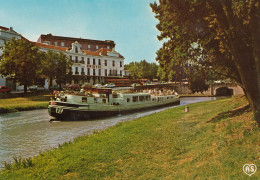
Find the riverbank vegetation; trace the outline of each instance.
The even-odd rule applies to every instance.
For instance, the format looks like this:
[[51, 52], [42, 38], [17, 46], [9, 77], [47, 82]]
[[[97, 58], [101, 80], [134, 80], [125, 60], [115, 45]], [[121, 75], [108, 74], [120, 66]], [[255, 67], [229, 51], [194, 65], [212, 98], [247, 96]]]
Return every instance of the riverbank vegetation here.
[[38, 95], [36, 96], [22, 97], [12, 98], [0, 99], [0, 114], [3, 113], [17, 112], [18, 111], [31, 110], [38, 109], [47, 108], [48, 106], [49, 101], [51, 97], [51, 95]]
[[[41, 153], [37, 156], [32, 158], [29, 166], [19, 166], [6, 163], [6, 168], [0, 172], [0, 179], [139, 179], [193, 179], [197, 178], [206, 179], [246, 179], [248, 177], [242, 170], [243, 165], [247, 163], [252, 163], [259, 166], [259, 156], [260, 132], [256, 122], [252, 120], [253, 114], [248, 108], [248, 104], [245, 97], [239, 96], [238, 97], [199, 103], [189, 105], [190, 112], [185, 113], [183, 106], [178, 107], [166, 110], [162, 112], [152, 114], [132, 121], [119, 123], [113, 127], [107, 129], [93, 134], [77, 138], [72, 142], [68, 142], [54, 149]], [[260, 170], [250, 177], [255, 178], [260, 177]]]
[[252, 109], [256, 120], [260, 126], [260, 65], [259, 61], [260, 57], [260, 35], [260, 11], [259, 0], [233, 1], [226, 1], [222, 0], [218, 1], [213, 0], [195, 1], [186, 1], [172, 0], [166, 1], [155, 2], [151, 4], [152, 11], [155, 13], [155, 17], [160, 22], [155, 26], [160, 32], [157, 39], [165, 41], [162, 46], [158, 51], [156, 59], [165, 73], [172, 77], [172, 81], [179, 79], [187, 79], [190, 88], [192, 92], [201, 92], [208, 89], [206, 81], [228, 79], [238, 84], [242, 87]]

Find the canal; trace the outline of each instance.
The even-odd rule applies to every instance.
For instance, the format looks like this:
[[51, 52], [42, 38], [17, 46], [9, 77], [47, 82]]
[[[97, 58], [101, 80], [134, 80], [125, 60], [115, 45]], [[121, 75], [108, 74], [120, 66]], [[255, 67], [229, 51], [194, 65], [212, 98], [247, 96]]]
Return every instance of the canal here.
[[[153, 110], [148, 110], [124, 115], [120, 115], [111, 117], [106, 117], [98, 119], [94, 121], [59, 122], [57, 121], [49, 122], [50, 118], [48, 114], [46, 109], [11, 113], [0, 115], [0, 169], [2, 168], [4, 161], [9, 162], [13, 161], [13, 157], [18, 157], [20, 156], [24, 158], [29, 157], [36, 155], [45, 150], [55, 147], [68, 141], [72, 141], [75, 137], [81, 136], [85, 134], [90, 134], [97, 130], [101, 130], [114, 125], [119, 122], [132, 120], [137, 118], [143, 116], [164, 110], [173, 107], [166, 107]], [[180, 105], [184, 105], [197, 102], [214, 100], [218, 97], [185, 97], [181, 99]]]

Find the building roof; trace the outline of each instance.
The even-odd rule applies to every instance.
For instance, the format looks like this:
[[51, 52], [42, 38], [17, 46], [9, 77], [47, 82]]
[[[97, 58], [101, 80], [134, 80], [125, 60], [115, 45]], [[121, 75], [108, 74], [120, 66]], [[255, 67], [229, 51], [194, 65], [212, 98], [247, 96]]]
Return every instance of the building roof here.
[[81, 38], [69, 37], [61, 36], [57, 36], [50, 34], [46, 34], [48, 35], [41, 34], [37, 41], [38, 42], [40, 42], [41, 38], [49, 38], [53, 39], [66, 40], [77, 41], [84, 42], [88, 41], [86, 42], [91, 42], [89, 41], [100, 43], [113, 44], [115, 45], [114, 41], [110, 40], [104, 40], [106, 41], [98, 40], [87, 39]]
[[[112, 51], [112, 50], [104, 48], [101, 48], [96, 51], [81, 50], [83, 51], [81, 52], [87, 55], [98, 56], [105, 56], [109, 55], [107, 53]], [[35, 45], [39, 47], [53, 50], [63, 51], [65, 52], [70, 49], [70, 48], [58, 46], [50, 45], [34, 42], [33, 41], [34, 45]], [[120, 53], [119, 56], [120, 58], [124, 58]]]
[[50, 45], [34, 42], [33, 42], [35, 46], [41, 47], [44, 48], [56, 50], [63, 51], [67, 51], [68, 49], [69, 48], [58, 46]]
[[9, 28], [1, 26], [0, 25], [0, 30], [8, 31], [9, 29]]
[[27, 41], [30, 41], [28, 39], [23, 36], [12, 29], [12, 27], [8, 28], [3, 26], [0, 26], [0, 30], [13, 32], [16, 33], [16, 34], [21, 36], [21, 38]]

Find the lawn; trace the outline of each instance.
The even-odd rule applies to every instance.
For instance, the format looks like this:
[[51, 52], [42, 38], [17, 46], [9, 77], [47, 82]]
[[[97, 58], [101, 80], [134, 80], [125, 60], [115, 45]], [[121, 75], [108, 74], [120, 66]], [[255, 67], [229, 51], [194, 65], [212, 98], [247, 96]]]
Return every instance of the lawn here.
[[39, 95], [37, 96], [24, 97], [10, 98], [0, 99], [0, 113], [6, 113], [19, 111], [26, 110], [31, 110], [36, 109], [47, 108], [48, 107], [48, 103], [51, 97], [50, 95]]
[[[108, 129], [78, 138], [72, 142], [68, 142], [54, 149], [41, 153], [37, 156], [31, 159], [17, 160], [14, 164], [6, 163], [5, 169], [0, 172], [0, 179], [249, 179], [242, 169], [243, 165], [247, 163], [252, 163], [257, 165], [259, 169], [260, 147], [260, 130], [256, 123], [252, 120], [252, 113], [248, 108], [247, 103], [244, 97], [238, 96], [238, 97], [207, 102], [198, 103], [189, 105], [190, 112], [185, 113], [183, 106], [166, 110], [162, 112], [152, 114], [132, 121], [120, 123]], [[254, 179], [260, 178], [260, 170], [249, 178]]]

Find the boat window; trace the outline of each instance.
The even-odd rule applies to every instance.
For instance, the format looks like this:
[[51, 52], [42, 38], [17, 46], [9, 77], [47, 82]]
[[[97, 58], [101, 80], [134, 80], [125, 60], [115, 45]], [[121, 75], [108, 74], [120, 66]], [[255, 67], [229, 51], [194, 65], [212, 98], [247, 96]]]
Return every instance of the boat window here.
[[87, 102], [87, 97], [82, 97], [82, 102]]
[[146, 101], [150, 101], [151, 99], [151, 97], [150, 96], [146, 96]]
[[144, 101], [145, 97], [144, 99], [144, 96], [139, 96], [139, 100], [142, 101]]
[[94, 103], [97, 103], [98, 102], [98, 98], [94, 98]]
[[102, 102], [105, 103], [106, 103], [106, 99], [102, 99]]
[[127, 98], [127, 102], [130, 102], [130, 98]]
[[138, 96], [133, 96], [133, 102], [137, 102], [138, 100]]

